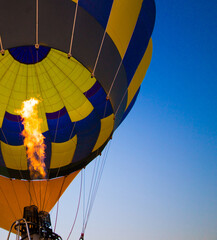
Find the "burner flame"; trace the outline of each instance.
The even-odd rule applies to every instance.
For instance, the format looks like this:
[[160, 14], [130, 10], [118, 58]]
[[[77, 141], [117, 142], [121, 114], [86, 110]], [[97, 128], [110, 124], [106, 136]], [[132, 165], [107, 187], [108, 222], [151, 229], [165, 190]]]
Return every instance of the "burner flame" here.
[[30, 175], [32, 179], [42, 178], [46, 178], [46, 168], [44, 160], [45, 158], [45, 150], [46, 146], [44, 142], [45, 137], [42, 135], [40, 126], [43, 120], [38, 117], [37, 105], [39, 104], [39, 100], [35, 99], [36, 98], [31, 98], [31, 99], [24, 101], [22, 105], [22, 109], [21, 110], [17, 110], [16, 113], [20, 114], [22, 118], [22, 123], [24, 127], [24, 130], [22, 131], [22, 135], [24, 138], [24, 145], [26, 146], [27, 150], [26, 149], [27, 154], [29, 171], [30, 171]]

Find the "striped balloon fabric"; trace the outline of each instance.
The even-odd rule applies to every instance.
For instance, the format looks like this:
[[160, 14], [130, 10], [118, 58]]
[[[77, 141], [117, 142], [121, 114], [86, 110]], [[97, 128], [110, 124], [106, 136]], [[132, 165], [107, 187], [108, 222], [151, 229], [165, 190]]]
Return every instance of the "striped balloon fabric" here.
[[[45, 163], [48, 174], [46, 179], [51, 179], [48, 184], [42, 181], [43, 189], [48, 188], [51, 194], [56, 187], [57, 196], [53, 197], [53, 202], [48, 204], [40, 205], [42, 209], [49, 212], [64, 190], [82, 168], [102, 152], [114, 132], [132, 108], [151, 60], [152, 50], [152, 42], [151, 37], [154, 25], [156, 12], [154, 0], [18, 0], [0, 0], [1, 13], [0, 18], [0, 88], [0, 176], [0, 186], [4, 185], [5, 191], [5, 198], [0, 199], [0, 204], [5, 210], [10, 203], [14, 208], [9, 219], [0, 225], [7, 229], [9, 228], [9, 220], [14, 219], [13, 215], [17, 212], [15, 204], [16, 192], [7, 193], [6, 189], [11, 188], [27, 190], [32, 184], [37, 193], [40, 184], [26, 180], [31, 180], [28, 168], [28, 161], [22, 135], [23, 128], [21, 116], [17, 115], [16, 110], [21, 108], [22, 102], [33, 97], [40, 99], [38, 110], [39, 117], [43, 120], [41, 128], [45, 139], [46, 148], [45, 153]], [[33, 194], [29, 197], [17, 200], [21, 209], [29, 200], [36, 203], [38, 194]], [[2, 215], [10, 215], [7, 211], [2, 210]], [[48, 202], [49, 193], [43, 200]], [[19, 213], [15, 217], [21, 217]]]

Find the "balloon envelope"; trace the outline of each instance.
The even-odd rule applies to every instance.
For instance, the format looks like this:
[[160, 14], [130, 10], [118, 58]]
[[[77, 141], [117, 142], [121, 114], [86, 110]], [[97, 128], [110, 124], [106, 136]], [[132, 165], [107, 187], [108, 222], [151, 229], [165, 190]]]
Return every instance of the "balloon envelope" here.
[[[52, 0], [40, 1], [26, 0], [0, 0], [1, 11], [0, 24], [1, 50], [5, 50], [4, 55], [0, 55], [0, 176], [0, 188], [2, 192], [0, 210], [8, 220], [0, 223], [1, 228], [9, 229], [12, 220], [22, 217], [22, 210], [24, 206], [31, 204], [39, 205], [40, 210], [50, 211], [64, 190], [77, 174], [79, 170], [100, 154], [115, 130], [126, 116], [132, 107], [138, 94], [139, 88], [151, 61], [152, 47], [151, 35], [153, 30], [155, 19], [155, 5], [154, 0], [140, 0], [136, 1], [128, 0]], [[23, 127], [21, 118], [15, 111], [20, 108], [23, 101], [32, 97], [40, 98], [41, 102], [38, 107], [39, 117], [43, 120], [42, 131], [45, 137], [46, 151], [45, 161], [48, 180], [31, 181], [23, 138], [21, 134]], [[39, 43], [39, 49], [35, 48], [35, 43]], [[38, 197], [40, 192], [41, 200], [40, 204]], [[71, 57], [67, 57], [68, 52]]]

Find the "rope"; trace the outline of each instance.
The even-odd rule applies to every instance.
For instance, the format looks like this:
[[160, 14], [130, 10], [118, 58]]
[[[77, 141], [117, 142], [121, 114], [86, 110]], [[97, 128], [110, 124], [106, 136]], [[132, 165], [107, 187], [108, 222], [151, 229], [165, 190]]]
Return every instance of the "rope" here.
[[128, 87], [125, 91], [125, 92], [121, 100], [115, 113], [115, 118], [116, 116], [121, 104], [122, 104], [124, 98], [128, 90]]
[[74, 33], [76, 21], [77, 17], [78, 5], [79, 0], [78, 0], [76, 4], [75, 13], [73, 23], [72, 31], [70, 45], [68, 56], [69, 59], [72, 55], [71, 53], [72, 51], [72, 46], [74, 37]]
[[96, 164], [98, 167], [97, 162], [98, 161], [95, 161], [93, 173], [92, 177], [91, 182], [89, 193], [88, 198], [86, 209], [84, 217], [83, 222], [82, 232], [84, 232], [85, 224], [88, 212], [89, 206], [90, 206], [91, 196], [93, 188], [95, 181], [96, 175], [95, 173], [99, 171], [97, 170], [96, 172]]
[[38, 49], [39, 48], [38, 37], [39, 24], [38, 17], [38, 11], [39, 13], [38, 9], [39, 5], [38, 7], [38, 0], [36, 0], [36, 41], [35, 48]]
[[30, 196], [30, 200], [31, 202], [31, 199], [34, 204], [33, 199], [31, 193], [30, 187], [31, 189], [31, 183], [32, 183], [32, 186], [33, 192], [35, 196], [37, 207], [38, 205], [38, 201], [34, 186], [33, 182], [32, 182], [29, 180], [28, 180], [27, 184], [29, 184], [29, 191], [28, 189]]
[[110, 87], [109, 91], [107, 95], [107, 99], [109, 99], [110, 94], [116, 79], [118, 74], [123, 61], [123, 59], [121, 59], [120, 63], [116, 72], [112, 83]]
[[97, 64], [98, 64], [98, 60], [101, 53], [102, 48], [104, 41], [106, 33], [106, 29], [105, 29], [101, 43], [98, 53], [95, 63], [92, 74], [91, 75], [93, 78], [95, 73], [95, 72]]
[[86, 192], [85, 187], [85, 168], [84, 171], [84, 181], [83, 186], [84, 184], [83, 197], [83, 223], [82, 228], [83, 230], [85, 219], [85, 190]]
[[81, 198], [82, 188], [82, 183], [83, 175], [83, 171], [81, 171], [81, 179], [80, 190], [78, 203], [75, 217], [74, 221], [69, 234], [67, 238], [67, 240], [69, 239], [74, 228], [76, 220], [77, 220], [78, 213], [80, 205]]
[[[93, 185], [91, 182], [91, 187], [90, 189], [88, 201], [86, 209], [85, 218], [84, 225], [83, 223], [82, 233], [84, 233], [86, 228], [87, 222], [88, 217], [91, 206], [93, 195], [94, 189], [96, 182], [98, 172], [98, 168], [99, 164], [97, 164], [97, 172], [95, 175], [93, 172], [94, 181]], [[99, 163], [99, 160], [98, 161]]]
[[55, 223], [54, 232], [55, 232], [57, 221], [59, 208], [59, 201], [58, 199], [57, 205], [57, 209], [56, 214]]
[[83, 233], [84, 233], [87, 227], [87, 223], [88, 223], [91, 212], [93, 208], [94, 200], [95, 202], [97, 192], [99, 188], [99, 184], [102, 177], [102, 175], [105, 165], [108, 154], [110, 147], [110, 141], [109, 144], [108, 143], [107, 148], [105, 152], [104, 156], [99, 172], [97, 179], [96, 184], [94, 188], [94, 192], [92, 198], [92, 199], [88, 213], [86, 220], [86, 223], [85, 224]]
[[44, 200], [42, 206], [42, 211], [46, 210], [45, 209], [45, 202], [47, 191], [47, 190], [49, 179], [47, 179], [46, 184], [47, 182], [44, 196]]
[[0, 51], [3, 56], [5, 53], [5, 51], [3, 47], [1, 36], [0, 37], [0, 45], [1, 51]]
[[56, 140], [57, 130], [58, 128], [60, 115], [60, 109], [58, 112], [58, 117], [55, 131], [54, 142], [55, 144]]
[[[95, 175], [94, 182], [91, 194], [91, 199], [87, 211], [86, 209], [85, 224], [83, 226], [82, 231], [83, 235], [86, 229], [93, 206], [96, 196], [99, 186], [99, 185], [102, 175], [105, 165], [106, 160], [108, 155], [108, 153], [110, 146], [110, 142], [107, 146], [106, 150], [104, 154], [103, 159], [101, 163], [101, 166], [98, 162], [97, 170]], [[99, 166], [99, 164], [100, 165], [100, 169]], [[97, 161], [99, 162], [99, 160]]]
[[[90, 75], [93, 77], [94, 77], [95, 71], [98, 63], [99, 57], [101, 53], [102, 48], [104, 41], [107, 30], [108, 23], [110, 18], [110, 14], [106, 25], [106, 26], [102, 39], [98, 53], [95, 64], [93, 70], [92, 74]], [[111, 9], [112, 9], [114, 2], [115, 1], [113, 1]], [[111, 12], [110, 13], [111, 15]]]
[[[95, 163], [92, 177], [91, 182], [89, 194], [85, 213], [83, 216], [83, 220], [82, 233], [84, 233], [85, 227], [85, 222], [87, 218], [91, 202], [92, 202], [92, 195], [94, 194], [92, 194], [94, 187], [96, 183], [97, 176], [99, 167], [99, 160], [97, 161], [96, 159]], [[105, 118], [106, 112], [108, 102], [107, 100], [105, 106], [104, 111], [103, 118]], [[97, 156], [99, 153], [99, 148], [97, 151]], [[85, 204], [85, 199], [84, 201], [84, 206]], [[85, 207], [85, 205], [83, 209], [84, 211]]]
[[62, 186], [61, 186], [58, 198], [57, 207], [56, 217], [55, 222], [54, 233], [56, 229], [58, 215], [59, 207], [59, 199], [61, 195], [62, 189], [65, 182], [66, 176], [65, 176], [63, 180]]

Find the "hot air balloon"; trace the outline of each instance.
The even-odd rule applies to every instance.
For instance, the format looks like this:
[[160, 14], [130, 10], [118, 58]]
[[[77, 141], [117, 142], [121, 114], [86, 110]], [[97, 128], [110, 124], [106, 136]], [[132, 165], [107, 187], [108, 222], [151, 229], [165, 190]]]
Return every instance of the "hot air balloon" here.
[[[155, 4], [153, 0], [20, 0], [0, 0], [1, 13], [0, 18], [0, 162], [0, 210], [1, 214], [0, 227], [9, 230], [14, 221], [23, 217], [23, 207], [35, 205], [40, 211], [49, 212], [71, 182], [86, 165], [102, 152], [114, 132], [132, 108], [151, 60], [152, 50], [152, 42], [151, 37], [155, 20]], [[24, 101], [33, 98], [39, 98], [38, 115], [41, 120], [41, 131], [44, 137], [45, 149], [44, 161], [46, 172], [45, 180], [38, 177], [32, 178], [29, 167], [29, 159], [26, 153], [27, 148], [24, 144], [23, 129], [24, 131], [23, 119], [17, 111], [22, 105]]]

